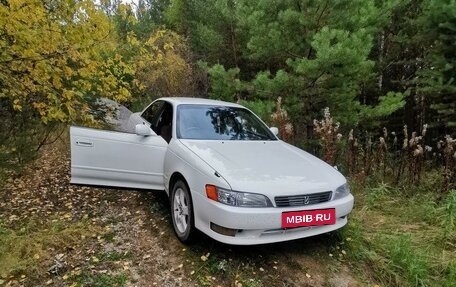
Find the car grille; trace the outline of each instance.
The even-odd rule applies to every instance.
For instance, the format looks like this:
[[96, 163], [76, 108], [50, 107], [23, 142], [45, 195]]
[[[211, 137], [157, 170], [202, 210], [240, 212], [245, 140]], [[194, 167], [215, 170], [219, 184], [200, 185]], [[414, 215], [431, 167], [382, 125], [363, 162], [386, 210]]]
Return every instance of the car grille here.
[[321, 203], [329, 201], [331, 198], [332, 193], [331, 191], [327, 191], [327, 192], [316, 193], [310, 194], [306, 194], [290, 196], [281, 196], [275, 197], [275, 202], [277, 207], [303, 206]]

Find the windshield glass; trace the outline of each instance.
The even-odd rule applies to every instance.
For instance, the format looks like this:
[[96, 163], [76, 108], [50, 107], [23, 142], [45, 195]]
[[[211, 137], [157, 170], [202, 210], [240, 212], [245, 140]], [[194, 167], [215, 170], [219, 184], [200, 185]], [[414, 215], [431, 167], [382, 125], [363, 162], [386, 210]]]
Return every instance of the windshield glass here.
[[203, 105], [179, 105], [177, 111], [177, 137], [184, 139], [221, 140], [277, 140], [267, 126], [262, 123], [256, 116], [246, 109], [234, 107]]

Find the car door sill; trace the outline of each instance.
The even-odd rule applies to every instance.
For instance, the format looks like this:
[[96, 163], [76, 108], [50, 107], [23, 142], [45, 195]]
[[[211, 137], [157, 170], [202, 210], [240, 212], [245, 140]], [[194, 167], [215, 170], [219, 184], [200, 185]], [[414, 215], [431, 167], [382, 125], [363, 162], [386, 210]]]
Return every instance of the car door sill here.
[[119, 187], [129, 189], [137, 189], [160, 190], [164, 190], [164, 185], [160, 185], [147, 183], [134, 182], [136, 183], [129, 182], [115, 181], [109, 180], [91, 179], [86, 177], [82, 178], [76, 177], [72, 177], [70, 182], [71, 184], [97, 186], [118, 188]]
[[101, 171], [119, 173], [135, 174], [142, 175], [159, 176], [163, 176], [163, 174], [161, 173], [144, 172], [140, 171], [135, 171], [119, 169], [115, 169], [98, 167], [94, 167], [77, 165], [73, 165], [72, 168], [75, 169], [92, 170], [97, 171]]

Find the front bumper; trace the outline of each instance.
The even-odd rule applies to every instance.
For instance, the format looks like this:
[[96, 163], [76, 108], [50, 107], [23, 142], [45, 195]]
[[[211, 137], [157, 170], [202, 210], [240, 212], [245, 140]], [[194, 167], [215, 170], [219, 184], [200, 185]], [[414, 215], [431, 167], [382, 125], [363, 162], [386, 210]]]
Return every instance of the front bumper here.
[[[350, 194], [343, 198], [318, 204], [296, 207], [288, 207], [280, 208], [276, 207], [264, 208], [244, 208], [225, 205], [211, 200], [200, 193], [196, 192], [192, 192], [196, 227], [209, 236], [218, 241], [229, 244], [238, 245], [249, 245], [271, 243], [292, 240], [312, 236], [336, 230], [344, 226], [347, 222], [347, 215], [351, 212], [354, 202], [354, 197]], [[328, 225], [311, 227], [305, 227], [290, 229], [282, 229], [281, 224], [282, 212], [319, 209], [326, 209], [329, 208], [336, 208], [336, 223], [332, 225]], [[227, 236], [213, 231], [210, 227], [211, 222], [223, 227], [240, 230], [233, 236]]]

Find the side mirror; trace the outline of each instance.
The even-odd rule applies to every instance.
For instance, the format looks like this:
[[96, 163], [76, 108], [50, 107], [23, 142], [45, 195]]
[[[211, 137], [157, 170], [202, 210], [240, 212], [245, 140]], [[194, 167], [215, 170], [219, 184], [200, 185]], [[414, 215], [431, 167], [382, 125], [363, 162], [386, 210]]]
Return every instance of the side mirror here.
[[279, 129], [276, 127], [270, 127], [270, 130], [276, 137], [279, 133]]
[[135, 127], [135, 134], [141, 136], [148, 136], [152, 135], [152, 130], [147, 125], [143, 124], [137, 124]]

